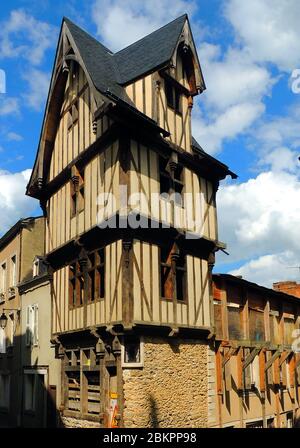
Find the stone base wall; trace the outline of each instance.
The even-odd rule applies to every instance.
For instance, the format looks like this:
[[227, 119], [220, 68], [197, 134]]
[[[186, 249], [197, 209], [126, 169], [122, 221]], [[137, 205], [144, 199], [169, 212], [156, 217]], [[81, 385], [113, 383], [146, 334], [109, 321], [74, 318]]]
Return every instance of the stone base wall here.
[[159, 428], [208, 427], [208, 347], [206, 341], [193, 340], [144, 338], [144, 367], [139, 369], [124, 369], [123, 374], [125, 403], [124, 408], [124, 427], [137, 427]]
[[90, 421], [86, 420], [76, 419], [77, 418], [66, 417], [62, 416], [61, 418], [62, 422], [62, 426], [68, 428], [100, 428], [100, 423]]

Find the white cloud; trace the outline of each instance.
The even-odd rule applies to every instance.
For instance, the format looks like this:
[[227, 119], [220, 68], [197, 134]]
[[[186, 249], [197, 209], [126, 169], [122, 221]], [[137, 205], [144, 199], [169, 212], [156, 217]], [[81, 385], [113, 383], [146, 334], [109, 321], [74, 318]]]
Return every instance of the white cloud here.
[[214, 154], [220, 151], [225, 140], [232, 140], [248, 130], [255, 120], [256, 120], [261, 116], [265, 109], [263, 103], [260, 102], [256, 103], [242, 103], [230, 106], [223, 112], [218, 114], [214, 113], [207, 115], [196, 113], [193, 118], [193, 134], [195, 137], [207, 152]]
[[206, 83], [207, 89], [202, 96], [201, 99], [207, 106], [216, 110], [221, 111], [229, 107], [237, 104], [251, 101], [252, 103], [261, 101], [264, 96], [270, 93], [271, 89], [275, 82], [266, 68], [253, 63], [246, 52], [229, 47], [222, 58], [220, 47], [205, 43], [199, 47], [199, 53]]
[[21, 57], [27, 60], [32, 64], [37, 65], [41, 63], [46, 51], [54, 46], [57, 38], [58, 31], [57, 27], [42, 21], [36, 19], [22, 10], [18, 9], [11, 12], [8, 20], [1, 23], [0, 30], [0, 58], [19, 58]]
[[23, 75], [23, 78], [28, 82], [29, 86], [29, 92], [22, 94], [26, 102], [26, 105], [38, 111], [42, 109], [42, 107], [45, 103], [49, 87], [50, 75], [37, 69], [32, 69]]
[[235, 138], [247, 132], [254, 123], [261, 117], [265, 110], [264, 100], [265, 96], [270, 95], [271, 90], [276, 81], [271, 75], [266, 68], [252, 62], [247, 52], [229, 47], [222, 58], [221, 53], [221, 47], [209, 44], [202, 44], [199, 50], [200, 60], [203, 68], [207, 89], [196, 102], [193, 119], [193, 133], [208, 153], [214, 154], [222, 150], [224, 141]]
[[29, 216], [38, 207], [37, 201], [29, 197], [25, 196], [25, 189], [30, 177], [31, 171], [30, 169], [20, 172], [14, 173], [7, 171], [0, 170], [0, 214], [1, 218], [0, 223], [0, 233], [7, 231], [19, 218]]
[[299, 257], [292, 252], [285, 251], [280, 253], [272, 254], [261, 256], [244, 264], [241, 268], [230, 271], [230, 274], [235, 275], [240, 275], [245, 279], [259, 284], [271, 288], [274, 282], [292, 280], [299, 282], [300, 278], [299, 261]]
[[274, 63], [282, 70], [290, 71], [295, 68], [300, 64], [300, 29], [299, 25], [300, 9], [300, 4], [299, 0], [253, 0], [249, 1], [233, 0], [229, 0], [225, 5], [225, 14], [227, 18], [233, 26], [236, 33], [237, 40], [247, 49], [253, 61], [268, 62]]
[[97, 27], [97, 34], [101, 36], [107, 46], [113, 51], [119, 50], [124, 47], [134, 42], [169, 22], [173, 19], [185, 13], [192, 15], [197, 7], [196, 2], [185, 0], [175, 0], [171, 3], [167, 0], [146, 0], [142, 2], [138, 0], [128, 0], [124, 2], [120, 0], [95, 0], [92, 9], [92, 18]]
[[[230, 256], [218, 255], [218, 262], [224, 263], [245, 262], [239, 270], [240, 274], [252, 272], [258, 269], [258, 262], [268, 262], [272, 265], [274, 280], [282, 281], [282, 276], [288, 277], [290, 273], [276, 267], [275, 261], [279, 259], [282, 265], [299, 264], [300, 252], [299, 226], [300, 218], [300, 182], [296, 175], [282, 171], [274, 172], [270, 171], [261, 173], [257, 177], [236, 185], [221, 185], [218, 195], [218, 208], [220, 239], [226, 242]], [[289, 257], [287, 261], [279, 254], [288, 253]], [[262, 271], [260, 283], [268, 275]]]
[[298, 157], [299, 153], [295, 152], [286, 147], [276, 147], [273, 151], [269, 152], [259, 160], [259, 165], [264, 165], [270, 167], [273, 172], [286, 171], [293, 173], [298, 172], [300, 167]]
[[9, 141], [22, 141], [23, 139], [23, 138], [20, 134], [13, 132], [8, 132], [6, 136], [6, 139]]
[[19, 101], [17, 98], [11, 97], [2, 97], [4, 96], [0, 97], [0, 116], [11, 115], [11, 114], [16, 115], [18, 115], [20, 111], [19, 110]]

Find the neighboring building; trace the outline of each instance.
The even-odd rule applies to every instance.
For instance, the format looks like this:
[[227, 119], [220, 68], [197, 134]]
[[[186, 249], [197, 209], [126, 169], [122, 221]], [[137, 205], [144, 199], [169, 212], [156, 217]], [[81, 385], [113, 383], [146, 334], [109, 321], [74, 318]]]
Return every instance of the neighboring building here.
[[19, 426], [21, 422], [22, 381], [21, 352], [22, 340], [24, 336], [21, 329], [21, 307], [20, 298], [17, 286], [22, 281], [24, 281], [32, 275], [32, 265], [35, 255], [44, 251], [44, 242], [45, 236], [44, 232], [45, 222], [43, 217], [34, 218], [20, 219], [0, 240], [0, 315], [5, 317], [5, 329], [0, 328], [0, 426]]
[[215, 340], [210, 349], [210, 364], [209, 413], [210, 427], [289, 427], [299, 425], [300, 387], [300, 343], [299, 334], [293, 334], [294, 330], [300, 330], [300, 300], [296, 297], [269, 289], [228, 274], [215, 274], [213, 278]]
[[60, 364], [59, 360], [55, 358], [55, 346], [50, 342], [51, 336], [51, 276], [47, 265], [42, 257], [36, 257], [33, 263], [33, 268], [31, 277], [19, 284], [19, 290], [21, 303], [22, 329], [21, 365], [23, 374], [22, 427], [55, 427], [60, 424], [57, 412], [57, 404], [60, 398], [60, 389], [58, 386], [60, 383]]
[[300, 284], [294, 281], [281, 281], [283, 282], [279, 282], [273, 283], [273, 288], [274, 290], [283, 292], [300, 298]]
[[[53, 273], [51, 289], [52, 315], [52, 339], [57, 345], [57, 354], [61, 359], [61, 397], [60, 408], [63, 426], [186, 427], [203, 427], [208, 425], [208, 336], [212, 334], [212, 313], [211, 272], [216, 251], [225, 247], [218, 239], [215, 199], [219, 181], [229, 175], [236, 177], [226, 166], [204, 152], [192, 137], [191, 120], [193, 97], [205, 89], [204, 82], [187, 16], [185, 15], [115, 54], [67, 19], [63, 19], [38, 152], [26, 194], [40, 200], [46, 219], [46, 256]], [[182, 204], [180, 198], [158, 197], [173, 193], [187, 193]], [[128, 203], [124, 189], [128, 195], [144, 194], [139, 206], [135, 195]], [[128, 216], [131, 224], [126, 226]]]

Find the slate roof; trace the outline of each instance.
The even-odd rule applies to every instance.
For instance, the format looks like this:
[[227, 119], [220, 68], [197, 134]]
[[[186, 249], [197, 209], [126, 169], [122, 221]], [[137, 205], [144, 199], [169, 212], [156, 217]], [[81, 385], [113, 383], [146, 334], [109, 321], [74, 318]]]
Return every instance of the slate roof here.
[[119, 98], [126, 100], [126, 95], [123, 86], [131, 81], [138, 78], [143, 75], [166, 65], [171, 59], [185, 22], [187, 18], [186, 13], [161, 28], [116, 53], [112, 52], [98, 41], [67, 18], [63, 18], [66, 23], [78, 49], [85, 65], [97, 90], [104, 94], [108, 91]]
[[117, 68], [116, 68], [112, 57], [113, 53], [98, 41], [91, 36], [68, 19], [64, 18], [82, 58], [85, 65], [97, 90], [104, 94], [105, 94], [108, 90], [121, 99], [125, 99], [125, 92], [122, 86], [117, 82], [118, 78]]
[[119, 83], [124, 84], [136, 79], [140, 76], [168, 63], [171, 59], [185, 22], [187, 18], [186, 13], [166, 25], [127, 47], [116, 53], [113, 57], [117, 64], [120, 76]]
[[197, 151], [201, 153], [206, 154], [206, 153], [194, 137], [192, 135], [192, 147], [196, 149]]
[[238, 176], [230, 170], [228, 169], [227, 165], [223, 164], [223, 163], [206, 152], [205, 152], [201, 146], [193, 136], [192, 137], [192, 148], [198, 153], [202, 156], [206, 158], [208, 160], [213, 164], [215, 165], [222, 166], [226, 169], [227, 169], [229, 175], [231, 175], [232, 179], [236, 179]]

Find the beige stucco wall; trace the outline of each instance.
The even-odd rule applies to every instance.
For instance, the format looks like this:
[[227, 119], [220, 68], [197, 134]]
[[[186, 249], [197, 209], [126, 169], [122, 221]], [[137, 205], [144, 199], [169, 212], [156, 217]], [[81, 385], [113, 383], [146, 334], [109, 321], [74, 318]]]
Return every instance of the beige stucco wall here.
[[[22, 334], [24, 335], [22, 339], [22, 366], [45, 366], [49, 367], [48, 385], [58, 385], [60, 377], [60, 360], [55, 358], [55, 351], [50, 342], [51, 336], [51, 305], [50, 284], [48, 280], [38, 285], [30, 288], [21, 296], [22, 312]], [[38, 304], [38, 346], [26, 347], [26, 315], [27, 305]], [[59, 394], [61, 388], [57, 387], [57, 393]], [[60, 396], [56, 402], [60, 402]]]
[[22, 230], [21, 243], [21, 264], [20, 281], [26, 280], [32, 277], [32, 273], [33, 261], [36, 255], [44, 255], [45, 225], [45, 219], [42, 217], [34, 220], [32, 224]]
[[208, 423], [208, 388], [207, 373], [208, 347], [204, 341], [172, 339], [144, 338], [144, 367], [140, 369], [124, 369], [123, 373], [125, 405], [124, 410], [124, 427], [206, 427]]

